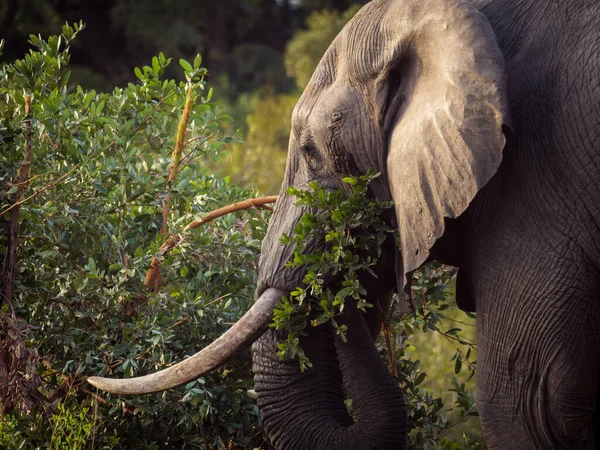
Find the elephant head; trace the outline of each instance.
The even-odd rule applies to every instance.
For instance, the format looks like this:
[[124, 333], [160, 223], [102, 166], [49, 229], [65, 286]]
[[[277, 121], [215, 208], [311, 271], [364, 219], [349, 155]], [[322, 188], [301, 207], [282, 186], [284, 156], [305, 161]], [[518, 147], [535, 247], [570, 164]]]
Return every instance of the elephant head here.
[[[274, 354], [279, 336], [272, 330], [265, 332], [279, 299], [303, 282], [302, 268], [283, 268], [295, 249], [280, 242], [281, 233], [289, 233], [305, 212], [286, 192], [289, 186], [306, 187], [312, 180], [331, 190], [343, 188], [342, 178], [375, 169], [383, 174], [371, 185], [371, 194], [382, 201], [393, 200], [396, 217], [389, 219], [399, 228], [400, 248], [391, 245], [388, 252], [395, 260], [395, 269], [368, 289], [370, 298], [384, 297], [396, 285], [401, 292], [406, 282], [406, 274], [420, 266], [428, 257], [430, 249], [444, 231], [444, 219], [459, 216], [499, 167], [505, 142], [502, 125], [509, 124], [508, 93], [503, 58], [487, 19], [475, 8], [460, 0], [374, 0], [363, 7], [338, 35], [322, 59], [293, 112], [288, 158], [283, 186], [262, 247], [255, 305], [227, 333], [196, 355], [164, 371], [135, 379], [123, 380], [89, 379], [95, 386], [115, 393], [136, 394], [160, 391], [188, 382], [219, 366], [233, 354], [260, 337], [254, 348], [255, 383], [266, 431], [278, 448], [402, 448], [405, 421], [402, 398], [395, 383], [378, 356], [363, 317], [355, 308], [346, 314], [349, 344], [341, 344], [326, 325], [310, 329], [302, 344], [315, 367], [301, 374], [295, 362], [279, 360]], [[344, 405], [344, 385], [353, 402], [355, 417], [349, 415]]]

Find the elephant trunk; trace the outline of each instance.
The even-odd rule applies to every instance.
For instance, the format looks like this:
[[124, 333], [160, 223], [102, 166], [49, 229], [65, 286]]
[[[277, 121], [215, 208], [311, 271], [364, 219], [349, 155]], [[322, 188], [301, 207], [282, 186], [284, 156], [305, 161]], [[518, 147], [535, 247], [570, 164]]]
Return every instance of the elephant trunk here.
[[[280, 336], [272, 331], [267, 332], [254, 344], [253, 365], [256, 392], [265, 430], [277, 449], [345, 449], [403, 449], [405, 445], [407, 422], [405, 405], [396, 381], [390, 374], [377, 352], [362, 314], [354, 308], [352, 312], [345, 313], [340, 322], [348, 324], [347, 343], [342, 342], [327, 325], [308, 329], [308, 335], [301, 338], [301, 346], [314, 366], [302, 373], [297, 361], [287, 359], [282, 362], [275, 354]], [[345, 390], [352, 402], [353, 418], [345, 407]]]

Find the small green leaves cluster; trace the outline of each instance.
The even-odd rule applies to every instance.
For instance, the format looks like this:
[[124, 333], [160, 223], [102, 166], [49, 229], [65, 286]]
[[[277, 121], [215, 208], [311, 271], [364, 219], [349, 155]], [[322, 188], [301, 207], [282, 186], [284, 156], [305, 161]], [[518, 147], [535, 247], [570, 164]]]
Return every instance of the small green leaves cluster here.
[[[398, 383], [407, 401], [410, 434], [407, 445], [411, 449], [466, 448], [481, 449], [480, 436], [466, 431], [477, 414], [473, 384], [465, 385], [475, 374], [474, 342], [464, 334], [462, 322], [454, 318], [460, 316], [455, 304], [456, 269], [431, 262], [413, 273], [411, 285], [411, 302], [415, 313], [406, 314], [405, 301], [395, 295], [386, 323], [389, 339], [379, 338], [377, 345], [383, 359], [387, 362], [392, 354]], [[343, 339], [346, 328], [336, 322], [336, 318], [343, 310], [345, 301], [352, 298], [363, 311], [371, 306], [365, 300], [366, 293], [359, 281], [361, 271], [372, 272], [382, 252], [382, 247], [388, 238], [397, 237], [396, 233], [382, 218], [382, 214], [392, 205], [371, 199], [368, 195], [368, 185], [378, 174], [370, 172], [362, 177], [343, 179], [347, 186], [337, 191], [328, 191], [312, 182], [307, 190], [290, 188], [287, 193], [294, 196], [298, 205], [308, 208], [311, 212], [303, 216], [290, 234], [282, 237], [281, 242], [295, 247], [294, 256], [287, 266], [306, 270], [302, 285], [291, 292], [275, 311], [272, 328], [287, 331], [287, 337], [279, 346], [279, 356], [297, 358], [303, 371], [311, 365], [300, 345], [300, 338], [309, 326], [318, 326], [328, 321]], [[418, 348], [426, 354], [432, 342], [444, 341], [456, 352], [447, 358], [453, 366], [449, 373], [437, 374], [435, 378], [444, 377], [445, 384], [437, 394], [428, 387], [428, 373], [434, 373], [438, 370], [430, 359], [424, 364], [412, 354]], [[447, 437], [441, 438], [443, 432]]]
[[[298, 357], [302, 369], [312, 366], [299, 345], [299, 338], [306, 326], [318, 326], [330, 321], [339, 336], [345, 341], [346, 326], [337, 324], [335, 318], [342, 313], [346, 299], [355, 299], [358, 308], [364, 311], [371, 306], [366, 300], [366, 292], [359, 282], [359, 274], [365, 271], [375, 276], [372, 269], [381, 255], [383, 242], [395, 231], [381, 219], [383, 211], [391, 207], [391, 203], [378, 201], [368, 197], [368, 184], [380, 174], [370, 171], [364, 175], [344, 178], [345, 187], [336, 191], [328, 191], [312, 181], [306, 191], [291, 187], [287, 193], [295, 197], [297, 205], [307, 207], [314, 212], [303, 215], [290, 234], [282, 236], [281, 243], [295, 247], [293, 259], [287, 263], [287, 267], [305, 268], [305, 274], [302, 285], [291, 291], [289, 297], [284, 298], [275, 312], [271, 326], [276, 329], [288, 331], [287, 339], [279, 345], [278, 355], [282, 358], [288, 355], [293, 358]], [[336, 279], [335, 283], [325, 281]]]
[[81, 449], [85, 448], [87, 441], [92, 436], [93, 422], [89, 408], [84, 407], [79, 411], [76, 412], [66, 408], [62, 403], [57, 406], [57, 412], [52, 418], [52, 425], [53, 431], [50, 443], [49, 448], [54, 449]]
[[204, 77], [209, 74], [206, 68], [201, 67], [202, 61], [201, 55], [197, 55], [193, 61], [193, 65], [188, 62], [184, 59], [180, 59], [179, 62], [180, 66], [184, 69], [186, 78], [189, 81], [194, 82], [198, 82], [203, 81]]
[[455, 301], [456, 269], [433, 262], [428, 264], [413, 272], [411, 287], [411, 302], [414, 308], [414, 314], [405, 314], [401, 306], [402, 302], [398, 297], [394, 297], [387, 323], [390, 338], [388, 342], [381, 336], [378, 343], [382, 358], [388, 359], [391, 352], [395, 363], [395, 371], [401, 389], [405, 396], [409, 415], [409, 432], [407, 448], [417, 450], [458, 449], [483, 449], [481, 431], [478, 421], [473, 379], [476, 370], [473, 314], [458, 311]]
[[72, 25], [65, 24], [60, 35], [49, 37], [47, 41], [33, 34], [29, 36], [29, 42], [34, 48], [21, 60], [17, 60], [13, 64], [1, 66], [0, 77], [14, 77], [20, 80], [24, 93], [41, 92], [50, 92], [55, 89], [65, 89], [69, 81], [70, 73], [66, 68], [70, 59], [70, 43], [85, 26], [80, 22]]

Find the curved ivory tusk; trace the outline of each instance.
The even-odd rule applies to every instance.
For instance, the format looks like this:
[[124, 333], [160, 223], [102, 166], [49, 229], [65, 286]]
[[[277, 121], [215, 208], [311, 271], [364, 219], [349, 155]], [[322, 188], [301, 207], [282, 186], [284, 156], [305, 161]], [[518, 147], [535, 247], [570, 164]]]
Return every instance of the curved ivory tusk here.
[[86, 380], [99, 389], [117, 394], [132, 395], [137, 395], [163, 391], [185, 384], [219, 367], [243, 348], [258, 339], [266, 329], [271, 320], [274, 308], [278, 305], [280, 300], [287, 293], [274, 288], [268, 288], [239, 321], [212, 343], [191, 357], [171, 367], [155, 373], [139, 377], [127, 379], [114, 379], [99, 377], [90, 377]]

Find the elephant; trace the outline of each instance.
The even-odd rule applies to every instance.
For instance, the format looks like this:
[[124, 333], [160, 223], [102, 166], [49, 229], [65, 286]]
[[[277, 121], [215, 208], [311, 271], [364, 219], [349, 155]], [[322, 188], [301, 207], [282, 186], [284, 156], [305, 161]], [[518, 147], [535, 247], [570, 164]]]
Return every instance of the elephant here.
[[[327, 325], [309, 329], [301, 342], [314, 367], [302, 373], [294, 360], [280, 360], [274, 353], [281, 336], [267, 326], [280, 299], [303, 282], [302, 268], [283, 268], [295, 249], [280, 242], [307, 211], [286, 192], [289, 186], [304, 188], [313, 180], [326, 189], [340, 190], [344, 176], [362, 174], [372, 168], [382, 173], [369, 188], [373, 198], [393, 202], [393, 213], [385, 219], [399, 231], [399, 244], [387, 243], [377, 283], [366, 281], [369, 300], [385, 307], [391, 291], [403, 294], [409, 289], [410, 273], [431, 259], [458, 267], [456, 299], [461, 309], [477, 312], [477, 401], [486, 443], [489, 449], [588, 449], [600, 447], [600, 305], [598, 301], [600, 270], [600, 2], [594, 0], [374, 0], [366, 4], [337, 36], [320, 62], [294, 110], [285, 178], [262, 246], [254, 306], [228, 332], [194, 356], [161, 372], [130, 380], [88, 379], [92, 384], [112, 392], [130, 394], [153, 392], [183, 384], [215, 368], [252, 341], [255, 385], [266, 434], [278, 449], [384, 449], [405, 448], [407, 419], [402, 393], [378, 356], [371, 335], [378, 333], [368, 315], [349, 307], [340, 320], [348, 325], [348, 344], [343, 344]], [[342, 403], [346, 392], [352, 400], [355, 414], [351, 417]]]

